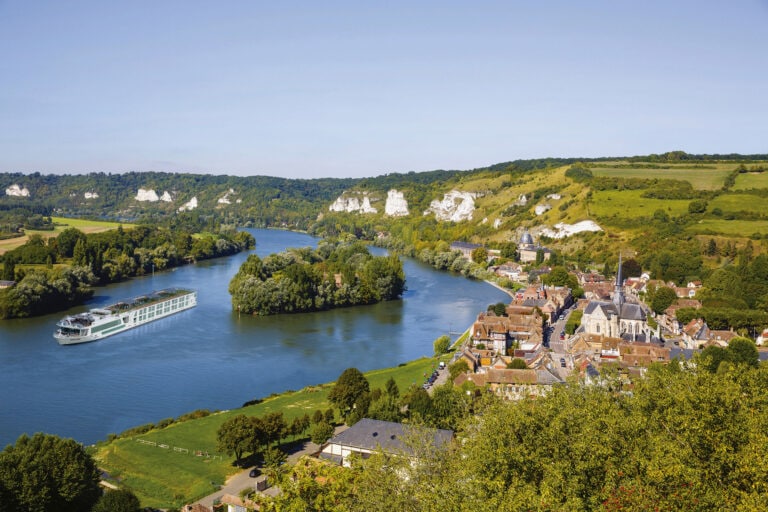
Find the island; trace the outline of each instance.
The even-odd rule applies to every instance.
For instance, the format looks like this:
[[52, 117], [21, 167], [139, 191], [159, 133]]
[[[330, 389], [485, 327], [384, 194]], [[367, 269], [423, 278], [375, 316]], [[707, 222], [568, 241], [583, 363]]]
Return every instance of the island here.
[[256, 255], [249, 255], [229, 284], [233, 308], [240, 313], [263, 315], [316, 311], [367, 304], [400, 298], [405, 290], [405, 278], [402, 263], [396, 255], [373, 256], [365, 245], [360, 241], [323, 240], [316, 249], [301, 248], [270, 255], [263, 259]]

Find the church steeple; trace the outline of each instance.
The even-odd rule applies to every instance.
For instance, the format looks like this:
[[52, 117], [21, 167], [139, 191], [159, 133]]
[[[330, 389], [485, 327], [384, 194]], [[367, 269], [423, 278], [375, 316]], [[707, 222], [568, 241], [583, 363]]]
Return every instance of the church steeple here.
[[620, 307], [624, 302], [623, 282], [622, 273], [622, 256], [620, 252], [617, 274], [613, 296], [613, 303]]

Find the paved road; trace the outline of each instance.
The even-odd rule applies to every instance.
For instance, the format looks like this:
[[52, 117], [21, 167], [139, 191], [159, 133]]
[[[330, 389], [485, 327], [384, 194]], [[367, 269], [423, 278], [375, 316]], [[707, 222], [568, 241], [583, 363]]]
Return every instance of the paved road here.
[[[254, 478], [249, 476], [249, 472], [254, 467], [250, 467], [233, 475], [228, 478], [223, 486], [217, 491], [195, 502], [210, 508], [212, 508], [214, 501], [221, 498], [224, 494], [228, 494], [238, 496], [241, 490], [248, 488], [254, 488], [257, 481], [264, 478], [262, 468], [258, 467], [261, 473], [259, 477]], [[301, 456], [315, 453], [320, 450], [320, 446], [310, 441], [306, 441], [300, 445], [292, 452], [288, 456], [287, 464], [294, 464]], [[338, 434], [348, 428], [345, 424], [336, 428], [334, 435]], [[274, 487], [269, 487], [264, 493], [274, 495], [278, 489]]]

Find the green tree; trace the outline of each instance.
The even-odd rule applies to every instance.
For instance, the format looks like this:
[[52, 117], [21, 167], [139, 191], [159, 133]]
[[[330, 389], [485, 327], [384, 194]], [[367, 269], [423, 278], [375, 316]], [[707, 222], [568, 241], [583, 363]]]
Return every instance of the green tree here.
[[398, 399], [400, 394], [398, 386], [393, 377], [390, 377], [385, 384], [386, 394], [394, 399]]
[[226, 420], [219, 428], [217, 432], [217, 450], [224, 453], [235, 456], [235, 465], [239, 462], [246, 451], [252, 449], [255, 435], [254, 424], [251, 419], [243, 414], [240, 414]]
[[443, 335], [434, 340], [433, 344], [434, 350], [434, 355], [439, 356], [446, 353], [450, 349], [451, 343], [451, 338], [447, 335]]
[[471, 253], [471, 258], [473, 262], [484, 266], [487, 262], [488, 256], [488, 251], [483, 247], [479, 247], [474, 249]]
[[348, 368], [342, 372], [328, 396], [328, 401], [338, 408], [345, 421], [362, 395], [370, 393], [370, 386], [364, 375], [357, 368]]
[[449, 375], [452, 382], [457, 376], [470, 370], [469, 366], [466, 360], [462, 358], [449, 366]]
[[528, 369], [528, 366], [524, 359], [518, 358], [513, 358], [507, 365], [508, 370], [509, 369]]
[[506, 310], [507, 306], [506, 304], [502, 302], [498, 302], [498, 303], [491, 305], [488, 309], [493, 311], [495, 315], [500, 317], [503, 316], [507, 316]]
[[729, 356], [728, 360], [736, 364], [743, 364], [749, 366], [756, 367], [759, 363], [759, 354], [756, 345], [751, 339], [743, 337], [735, 337], [729, 341], [727, 349]]
[[100, 497], [98, 501], [90, 512], [140, 512], [141, 508], [139, 499], [129, 490], [123, 488], [118, 490], [112, 490], [108, 491]]
[[4, 260], [3, 267], [2, 280], [13, 281], [15, 280], [15, 258], [11, 255], [6, 255]]
[[68, 512], [78, 512], [90, 510], [99, 498], [101, 491], [99, 486], [100, 476], [94, 460], [87, 454], [83, 446], [71, 439], [62, 439], [56, 436], [38, 433], [30, 437], [23, 435], [19, 437], [14, 445], [8, 445], [0, 454], [0, 510], [19, 512], [51, 512], [55, 511]]
[[267, 444], [275, 443], [279, 443], [285, 434], [287, 427], [285, 419], [282, 411], [274, 411], [266, 414], [260, 418], [261, 422], [261, 427], [264, 433], [265, 440]]
[[688, 212], [692, 214], [697, 214], [705, 212], [707, 207], [707, 202], [704, 200], [694, 200], [689, 203], [688, 208]]
[[677, 300], [677, 296], [674, 289], [667, 287], [660, 287], [654, 293], [650, 305], [653, 311], [661, 315], [665, 310]]
[[318, 445], [321, 445], [328, 441], [334, 434], [334, 427], [330, 424], [324, 421], [316, 424], [311, 428], [310, 434], [312, 442]]

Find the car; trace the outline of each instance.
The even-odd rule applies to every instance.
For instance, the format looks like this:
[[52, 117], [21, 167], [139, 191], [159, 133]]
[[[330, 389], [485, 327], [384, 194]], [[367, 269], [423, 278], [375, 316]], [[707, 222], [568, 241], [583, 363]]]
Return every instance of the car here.
[[564, 358], [561, 358], [560, 361], [561, 367], [566, 367], [566, 362]]
[[249, 473], [249, 477], [255, 478], [256, 477], [259, 475], [259, 470], [256, 468], [252, 468]]

